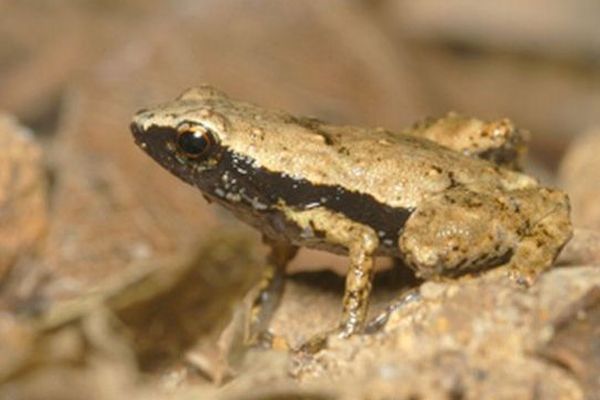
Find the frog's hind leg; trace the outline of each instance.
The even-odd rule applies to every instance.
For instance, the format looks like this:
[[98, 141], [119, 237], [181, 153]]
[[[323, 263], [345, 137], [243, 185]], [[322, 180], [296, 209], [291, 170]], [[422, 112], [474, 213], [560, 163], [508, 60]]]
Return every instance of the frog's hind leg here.
[[255, 293], [252, 293], [253, 297], [250, 313], [249, 325], [247, 331], [246, 342], [253, 345], [259, 344], [263, 341], [267, 341], [269, 336], [267, 332], [268, 325], [276, 309], [279, 304], [283, 293], [285, 281], [285, 270], [287, 265], [295, 256], [298, 250], [296, 246], [291, 245], [289, 242], [277, 241], [264, 237], [263, 240], [270, 248], [270, 252], [267, 257], [267, 262], [264, 270], [262, 279], [259, 284]]
[[519, 211], [530, 216], [521, 233], [521, 237], [508, 265], [511, 277], [521, 284], [531, 285], [541, 272], [551, 267], [561, 250], [572, 236], [572, 226], [569, 215], [570, 210], [568, 196], [561, 191], [542, 188], [532, 195], [529, 190], [523, 190], [523, 200], [519, 202]]
[[539, 273], [550, 267], [561, 249], [571, 236], [572, 229], [569, 217], [568, 197], [560, 191], [536, 187], [513, 191], [505, 195], [476, 193], [460, 187], [428, 199], [409, 218], [399, 239], [399, 247], [406, 263], [412, 267], [422, 278], [451, 277], [474, 272], [481, 272], [489, 268], [506, 264], [512, 277], [521, 282], [531, 284]]
[[408, 219], [399, 238], [398, 246], [406, 264], [415, 270], [417, 276], [427, 279], [433, 279], [441, 277], [454, 277], [469, 273], [480, 272], [503, 263], [510, 256], [513, 246], [518, 240], [518, 222], [505, 212], [501, 200], [494, 196], [473, 192], [461, 186], [434, 196], [423, 202]]
[[454, 113], [450, 113], [438, 119], [429, 119], [418, 124], [406, 133], [425, 138], [469, 157], [483, 159], [512, 170], [520, 170], [526, 153], [526, 146], [529, 139], [529, 133], [516, 128], [510, 120], [504, 119], [489, 121], [484, 121], [474, 118], [464, 116]]

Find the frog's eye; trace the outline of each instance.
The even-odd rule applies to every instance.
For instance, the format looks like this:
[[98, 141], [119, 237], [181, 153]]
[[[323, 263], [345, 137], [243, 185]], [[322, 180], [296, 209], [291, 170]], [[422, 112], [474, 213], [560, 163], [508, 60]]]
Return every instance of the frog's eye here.
[[189, 124], [185, 124], [179, 127], [176, 142], [177, 149], [187, 157], [193, 159], [203, 158], [209, 154], [212, 148], [216, 143], [215, 135], [206, 127], [199, 125], [190, 126]]

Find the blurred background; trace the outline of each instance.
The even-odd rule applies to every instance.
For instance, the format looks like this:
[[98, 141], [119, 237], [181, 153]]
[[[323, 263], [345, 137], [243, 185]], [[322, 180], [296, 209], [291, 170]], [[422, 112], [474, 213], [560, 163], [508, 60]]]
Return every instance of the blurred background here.
[[[545, 0], [486, 2], [475, 0], [305, 0], [287, 1], [265, 0], [0, 0], [0, 255], [0, 311], [35, 314], [57, 300], [72, 299], [91, 291], [130, 267], [204, 249], [214, 252], [201, 257], [210, 276], [189, 279], [204, 288], [204, 305], [224, 293], [219, 278], [242, 283], [244, 271], [258, 271], [263, 248], [258, 234], [232, 218], [227, 212], [207, 204], [198, 191], [179, 182], [135, 147], [128, 128], [132, 114], [141, 108], [171, 99], [189, 87], [209, 83], [237, 98], [339, 123], [379, 126], [398, 131], [426, 117], [454, 111], [484, 119], [509, 118], [532, 134], [527, 170], [547, 184], [563, 187], [570, 194], [576, 228], [600, 229], [600, 4], [595, 0]], [[346, 260], [304, 250], [294, 264], [296, 270], [323, 266], [344, 268]], [[137, 316], [168, 302], [161, 296], [151, 307], [137, 307], [133, 324], [146, 336], [146, 319]], [[0, 340], [0, 353], [14, 348], [23, 338], [20, 328], [15, 340]], [[342, 286], [332, 297], [332, 318], [336, 318]], [[211, 310], [214, 318], [223, 313], [221, 302]], [[248, 285], [240, 283], [235, 299], [242, 297]], [[0, 318], [0, 333], [8, 333], [6, 321]], [[149, 341], [147, 348], [166, 341]]]
[[[140, 1], [86, 0], [82, 1], [4, 0], [0, 2], [0, 110], [31, 130], [42, 149], [42, 166], [45, 176], [44, 213], [24, 212], [26, 218], [38, 218], [43, 234], [30, 236], [15, 252], [35, 247], [42, 270], [63, 278], [60, 293], [75, 293], [135, 260], [151, 259], [198, 245], [214, 227], [235, 222], [221, 210], [208, 206], [195, 190], [178, 182], [135, 148], [127, 128], [135, 110], [173, 98], [186, 88], [208, 82], [235, 97], [335, 122], [402, 129], [427, 116], [438, 116], [452, 110], [485, 119], [508, 117], [532, 134], [529, 170], [548, 183], [564, 186], [572, 193], [575, 219], [581, 226], [597, 227], [600, 214], [595, 195], [598, 188], [598, 130], [600, 119], [600, 3], [593, 0], [548, 0], [489, 2], [471, 0], [439, 1], [366, 0], [340, 1], [208, 0]], [[568, 156], [566, 167], [560, 165], [571, 144], [581, 142], [578, 152]]]

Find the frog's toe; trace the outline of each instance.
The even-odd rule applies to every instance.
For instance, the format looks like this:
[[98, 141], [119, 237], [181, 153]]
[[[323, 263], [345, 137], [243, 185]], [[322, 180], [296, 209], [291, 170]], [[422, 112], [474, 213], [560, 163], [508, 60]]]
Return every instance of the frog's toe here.
[[332, 332], [323, 332], [313, 336], [306, 341], [302, 343], [296, 348], [295, 347], [294, 352], [298, 353], [315, 354], [326, 348], [328, 344], [329, 338]]
[[525, 288], [529, 288], [536, 283], [542, 272], [542, 269], [527, 269], [509, 266], [509, 270], [508, 274], [510, 279], [518, 285]]
[[316, 334], [305, 341], [295, 348], [294, 351], [298, 353], [302, 353], [315, 354], [322, 350], [327, 349], [330, 338], [347, 339], [350, 337], [365, 332], [359, 331], [348, 331], [343, 325], [336, 328]]

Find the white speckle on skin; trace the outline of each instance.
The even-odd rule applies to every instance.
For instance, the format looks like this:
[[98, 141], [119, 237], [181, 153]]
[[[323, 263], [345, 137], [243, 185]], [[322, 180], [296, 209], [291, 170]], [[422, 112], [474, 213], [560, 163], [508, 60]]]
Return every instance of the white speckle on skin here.
[[230, 180], [228, 171], [226, 171], [222, 174], [221, 179], [221, 180], [225, 188], [225, 189], [229, 189], [231, 186]]
[[175, 152], [175, 156], [174, 156], [177, 162], [182, 165], [186, 165], [186, 160], [180, 156], [176, 153]]
[[311, 203], [306, 204], [304, 208], [306, 209], [310, 209], [322, 206], [320, 202], [313, 202]]
[[251, 164], [252, 167], [255, 168], [260, 168], [261, 166], [261, 165], [257, 160], [253, 160]]
[[242, 198], [238, 193], [229, 192], [225, 195], [225, 199], [230, 201], [233, 202], [240, 202]]
[[201, 164], [197, 164], [193, 166], [194, 172], [195, 170], [198, 174], [199, 173], [208, 169], [205, 165]]
[[357, 166], [351, 169], [352, 174], [356, 176], [361, 176], [365, 174], [365, 170], [363, 167]]
[[254, 197], [251, 201], [251, 203], [252, 207], [256, 210], [265, 210], [268, 208], [267, 205], [266, 205], [258, 200], [258, 198]]

